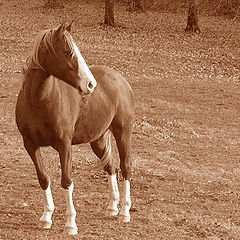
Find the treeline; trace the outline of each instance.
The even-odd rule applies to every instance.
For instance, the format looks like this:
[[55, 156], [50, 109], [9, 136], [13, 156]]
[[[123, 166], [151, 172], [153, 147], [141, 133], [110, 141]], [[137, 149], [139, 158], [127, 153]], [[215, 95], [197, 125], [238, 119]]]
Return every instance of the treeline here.
[[[203, 12], [205, 11], [206, 12], [220, 14], [238, 14], [239, 11], [240, 13], [240, 0], [197, 0], [198, 9]], [[145, 10], [149, 10], [162, 11], [162, 10], [177, 11], [185, 10], [188, 6], [189, 5], [188, 0], [139, 0], [142, 6]], [[132, 0], [114, 0], [118, 3], [120, 3], [128, 5]]]
[[[125, 5], [126, 9], [130, 11], [139, 10], [143, 10], [166, 11], [184, 11], [189, 5], [188, 0], [111, 0], [116, 4], [121, 4]], [[229, 14], [233, 15], [240, 14], [240, 0], [197, 0], [198, 8], [200, 12], [207, 12], [210, 14]], [[62, 3], [66, 3], [68, 1], [80, 1], [78, 0], [45, 0], [47, 5], [54, 6]], [[104, 4], [105, 0], [98, 0], [98, 2], [103, 2]], [[85, 0], [88, 1], [90, 0]]]

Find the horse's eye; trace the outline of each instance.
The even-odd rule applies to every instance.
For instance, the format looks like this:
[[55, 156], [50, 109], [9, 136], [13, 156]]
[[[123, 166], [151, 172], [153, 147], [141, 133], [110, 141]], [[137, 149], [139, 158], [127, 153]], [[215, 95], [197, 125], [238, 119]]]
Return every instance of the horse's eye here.
[[68, 51], [64, 53], [66, 53], [66, 55], [71, 56], [73, 56], [73, 52], [72, 51]]

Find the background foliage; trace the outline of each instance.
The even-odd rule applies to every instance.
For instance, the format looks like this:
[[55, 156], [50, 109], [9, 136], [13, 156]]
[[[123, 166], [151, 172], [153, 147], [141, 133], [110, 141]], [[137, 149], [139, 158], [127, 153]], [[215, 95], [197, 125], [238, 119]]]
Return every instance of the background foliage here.
[[[240, 1], [238, 0], [198, 0], [198, 6], [201, 13], [212, 15], [228, 15], [231, 17], [237, 17], [240, 11]], [[188, 0], [140, 0], [140, 2], [145, 10], [156, 11], [165, 11], [180, 12], [185, 11], [188, 7]], [[61, 6], [61, 4], [69, 2], [70, 1], [62, 0], [43, 0], [47, 3], [50, 3], [56, 6], [57, 5]], [[127, 9], [129, 4], [131, 0], [115, 0], [115, 3], [119, 5], [124, 5]], [[90, 3], [92, 1], [86, 0], [85, 1], [86, 3]], [[69, 0], [73, 2], [78, 2], [78, 0]], [[104, 0], [98, 0], [99, 3], [104, 2]]]

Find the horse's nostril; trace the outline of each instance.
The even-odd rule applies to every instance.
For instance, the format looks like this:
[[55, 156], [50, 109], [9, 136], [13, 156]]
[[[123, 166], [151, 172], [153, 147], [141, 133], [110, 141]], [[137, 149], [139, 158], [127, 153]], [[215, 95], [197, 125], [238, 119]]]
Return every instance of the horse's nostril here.
[[93, 83], [90, 81], [89, 83], [88, 81], [87, 88], [89, 91], [93, 91], [94, 87]]

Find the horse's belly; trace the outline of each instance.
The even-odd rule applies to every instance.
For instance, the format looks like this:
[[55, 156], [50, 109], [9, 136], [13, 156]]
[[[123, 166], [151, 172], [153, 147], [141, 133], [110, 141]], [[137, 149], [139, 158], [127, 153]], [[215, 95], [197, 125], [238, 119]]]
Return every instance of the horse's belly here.
[[102, 120], [98, 119], [98, 121], [94, 122], [88, 122], [88, 124], [84, 124], [82, 123], [77, 124], [75, 129], [74, 136], [72, 140], [72, 144], [75, 145], [75, 144], [88, 143], [93, 141], [97, 139], [103, 135], [107, 130], [109, 127], [111, 123], [111, 120], [109, 119]]

